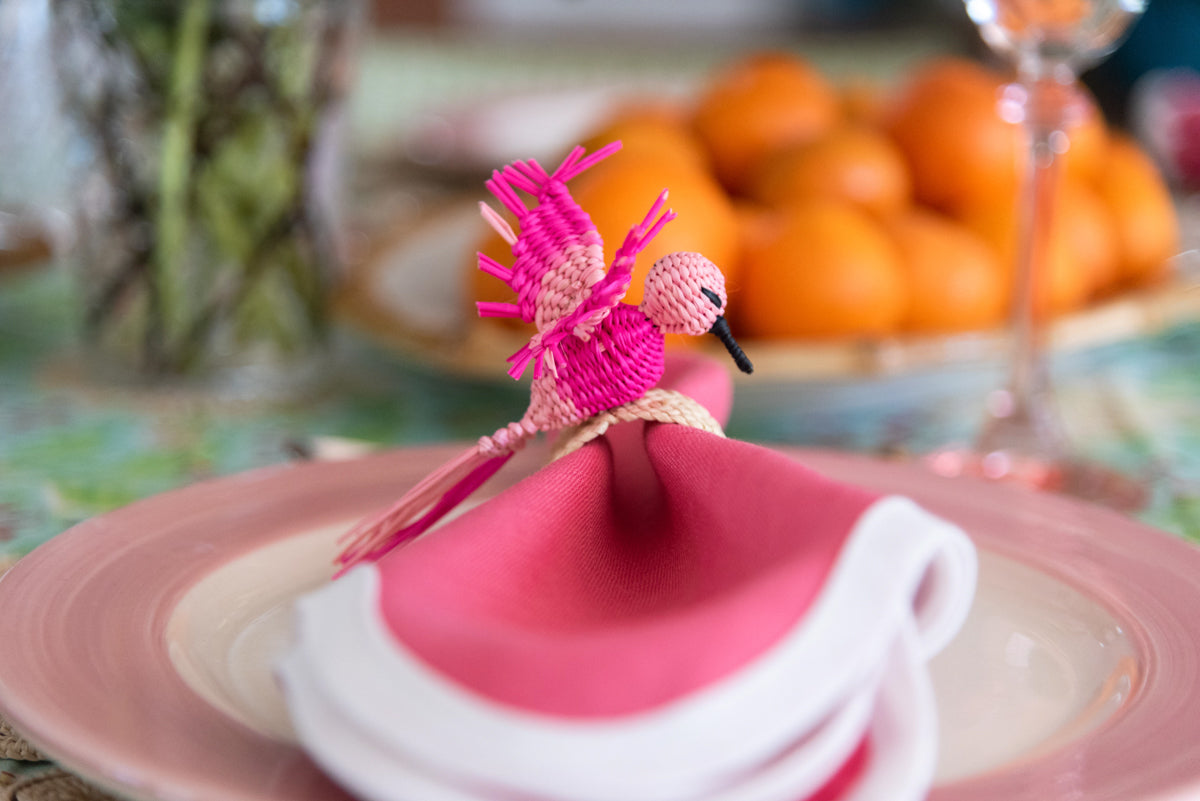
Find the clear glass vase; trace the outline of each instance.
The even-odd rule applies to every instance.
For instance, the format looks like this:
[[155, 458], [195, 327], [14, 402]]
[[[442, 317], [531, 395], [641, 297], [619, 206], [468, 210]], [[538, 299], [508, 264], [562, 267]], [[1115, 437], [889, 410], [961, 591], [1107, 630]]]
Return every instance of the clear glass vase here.
[[350, 80], [362, 3], [342, 0], [51, 0], [52, 38], [65, 110], [77, 127], [85, 167], [75, 188], [79, 234], [77, 256], [86, 364], [109, 375], [145, 381], [220, 380], [239, 375], [253, 383], [269, 374], [310, 372], [325, 343], [329, 320], [329, 289], [337, 274], [341, 107]]

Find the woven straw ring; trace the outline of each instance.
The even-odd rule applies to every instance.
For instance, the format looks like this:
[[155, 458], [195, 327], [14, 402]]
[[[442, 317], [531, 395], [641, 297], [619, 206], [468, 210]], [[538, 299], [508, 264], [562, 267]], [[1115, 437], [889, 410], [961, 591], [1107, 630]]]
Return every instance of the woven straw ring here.
[[724, 433], [721, 426], [706, 408], [691, 398], [677, 391], [654, 388], [647, 391], [641, 398], [597, 414], [576, 426], [563, 430], [553, 450], [552, 459], [558, 459], [578, 449], [592, 440], [604, 434], [610, 426], [616, 423], [640, 420], [687, 425], [723, 437]]

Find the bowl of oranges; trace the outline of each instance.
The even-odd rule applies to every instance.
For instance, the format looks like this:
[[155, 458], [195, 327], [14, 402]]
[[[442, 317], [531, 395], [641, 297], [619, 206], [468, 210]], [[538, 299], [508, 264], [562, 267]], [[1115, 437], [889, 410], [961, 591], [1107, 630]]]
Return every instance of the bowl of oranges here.
[[[572, 182], [571, 193], [596, 225], [610, 253], [664, 188], [677, 216], [639, 257], [627, 301], [638, 303], [645, 274], [656, 258], [675, 250], [701, 251], [727, 273], [730, 327], [757, 364], [754, 381], [857, 380], [1002, 357], [1012, 291], [1017, 200], [1023, 155], [1021, 130], [997, 111], [1010, 83], [1006, 75], [963, 57], [944, 57], [921, 63], [890, 86], [863, 82], [836, 83], [798, 54], [757, 51], [724, 66], [704, 81], [690, 99], [635, 98], [616, 104], [582, 144], [590, 151], [619, 139], [623, 149]], [[1075, 348], [1137, 335], [1200, 311], [1199, 293], [1180, 293], [1171, 260], [1180, 250], [1180, 225], [1171, 194], [1153, 162], [1135, 141], [1109, 125], [1087, 96], [1070, 137], [1050, 226], [1049, 260], [1035, 303], [1053, 321], [1051, 335], [1057, 348]], [[480, 197], [425, 224], [416, 236], [389, 243], [373, 261], [374, 277], [352, 289], [358, 314], [446, 368], [488, 376], [532, 333], [506, 321], [474, 318], [474, 300], [509, 301], [507, 286], [474, 268], [477, 250], [505, 264], [512, 259], [506, 244], [478, 220], [475, 203]]]

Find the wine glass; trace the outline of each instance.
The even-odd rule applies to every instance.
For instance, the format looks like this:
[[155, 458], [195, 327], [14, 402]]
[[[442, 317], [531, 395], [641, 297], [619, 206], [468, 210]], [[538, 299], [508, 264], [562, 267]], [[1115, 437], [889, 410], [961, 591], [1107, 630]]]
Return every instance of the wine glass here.
[[1018, 79], [1004, 91], [998, 110], [1007, 121], [1020, 123], [1025, 139], [1025, 172], [1018, 201], [1017, 258], [1011, 326], [1013, 349], [1008, 384], [988, 395], [984, 423], [972, 453], [941, 461], [942, 472], [969, 472], [995, 479], [1011, 479], [1131, 510], [1145, 501], [1141, 484], [1099, 465], [1079, 458], [1070, 445], [1054, 402], [1045, 354], [1046, 314], [1037, 301], [1048, 257], [1050, 220], [1063, 160], [1070, 148], [1069, 131], [1089, 109], [1076, 88], [1079, 72], [1112, 52], [1130, 23], [1143, 11], [1147, 0], [964, 0], [967, 12], [988, 46], [1014, 63]]

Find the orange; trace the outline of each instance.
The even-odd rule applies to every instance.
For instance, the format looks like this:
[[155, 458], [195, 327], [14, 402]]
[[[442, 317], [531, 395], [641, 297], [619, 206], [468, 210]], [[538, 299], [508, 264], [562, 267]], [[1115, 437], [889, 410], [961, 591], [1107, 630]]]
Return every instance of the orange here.
[[1069, 139], [1069, 148], [1062, 158], [1068, 175], [1085, 180], [1094, 180], [1104, 168], [1104, 159], [1107, 151], [1109, 135], [1106, 122], [1094, 98], [1086, 87], [1080, 86], [1078, 90], [1078, 106], [1069, 117], [1067, 131]]
[[663, 102], [657, 103], [644, 102], [627, 105], [618, 109], [582, 143], [587, 151], [591, 152], [613, 141], [621, 140], [623, 151], [652, 153], [661, 158], [685, 160], [700, 168], [707, 168], [708, 157], [703, 145], [687, 123], [686, 114], [682, 109]]
[[780, 213], [778, 208], [768, 206], [743, 198], [734, 198], [733, 203], [739, 234], [740, 253], [744, 254], [749, 249], [757, 246], [773, 234], [778, 224]]
[[826, 78], [811, 65], [797, 56], [780, 52], [767, 52], [754, 55], [729, 65], [710, 80], [698, 99], [693, 122], [696, 131], [708, 150], [717, 176], [728, 189], [738, 191], [744, 188], [755, 165], [773, 151], [815, 139], [839, 121], [841, 112], [838, 94]]
[[991, 328], [1002, 324], [1007, 310], [1010, 281], [995, 252], [982, 239], [958, 222], [927, 209], [913, 208], [890, 218], [885, 225], [897, 244], [910, 293], [910, 304], [900, 326], [907, 330], [922, 333], [944, 333]]
[[861, 126], [838, 127], [817, 140], [778, 152], [761, 163], [750, 185], [749, 195], [766, 204], [780, 204], [791, 200], [823, 196], [848, 200], [871, 212], [885, 214], [897, 211], [910, 201], [911, 181], [904, 156], [890, 139], [879, 131]]
[[1176, 254], [1180, 246], [1179, 224], [1169, 191], [1152, 160], [1129, 137], [1112, 137], [1104, 163], [1105, 168], [1097, 177], [1097, 191], [1112, 214], [1118, 247], [1120, 268], [1119, 280], [1128, 284], [1146, 283], [1163, 277], [1168, 269], [1167, 259]]
[[691, 108], [684, 101], [656, 95], [645, 95], [625, 98], [615, 103], [609, 110], [601, 125], [597, 126], [597, 130], [629, 123], [639, 124], [644, 123], [675, 127], [688, 127]]
[[851, 78], [843, 83], [839, 88], [843, 117], [850, 123], [878, 126], [882, 121], [887, 108], [887, 92], [881, 84], [873, 80], [862, 78]]
[[1019, 126], [1001, 119], [997, 106], [1004, 86], [1003, 78], [973, 62], [959, 58], [942, 58], [930, 62], [917, 69], [894, 97], [885, 116], [885, 128], [894, 139], [909, 162], [916, 199], [950, 213], [995, 196], [1014, 197], [1019, 178], [1017, 166], [1023, 144]]
[[[1088, 185], [1065, 175], [1058, 183], [1058, 193], [1048, 218], [1050, 226], [1047, 260], [1040, 286], [1037, 309], [1054, 314], [1064, 313], [1081, 307], [1099, 291], [1112, 283], [1115, 274], [1117, 249], [1111, 218], [1093, 190]], [[997, 198], [995, 202], [974, 207], [965, 216], [966, 224], [992, 246], [1011, 275], [1016, 268], [1017, 228], [1017, 204]]]
[[758, 243], [748, 248], [741, 272], [741, 292], [737, 302], [739, 333], [761, 337], [820, 338], [887, 334], [896, 330], [908, 308], [908, 291], [896, 247], [878, 223], [869, 214], [844, 201], [821, 199], [806, 201], [780, 210], [777, 225]]
[[735, 327], [740, 317], [740, 293], [744, 271], [743, 266], [750, 257], [750, 253], [755, 252], [773, 237], [779, 229], [782, 214], [779, 208], [766, 206], [744, 198], [734, 198], [733, 203], [738, 233], [739, 250], [736, 261], [738, 266], [734, 273], [736, 280], [726, 284], [733, 298], [729, 305], [727, 316]]
[[1035, 35], [1044, 30], [1069, 29], [1083, 20], [1091, 11], [1092, 4], [1083, 0], [999, 0], [997, 10], [999, 24], [1019, 37]]
[[655, 154], [621, 151], [577, 178], [571, 188], [574, 198], [589, 215], [603, 239], [606, 259], [609, 265], [631, 226], [641, 222], [657, 196], [665, 189], [670, 190], [666, 206], [675, 211], [676, 216], [638, 256], [633, 279], [625, 301], [640, 303], [645, 277], [651, 265], [660, 257], [674, 251], [698, 251], [720, 267], [731, 284], [736, 281], [738, 245], [738, 226], [731, 201], [709, 173], [682, 161], [658, 158]]
[[1060, 184], [1060, 196], [1054, 212], [1054, 225], [1077, 264], [1077, 268], [1083, 275], [1082, 279], [1089, 284], [1089, 296], [1094, 297], [1109, 290], [1117, 284], [1120, 275], [1119, 248], [1113, 216], [1094, 188], [1089, 184], [1069, 177]]

